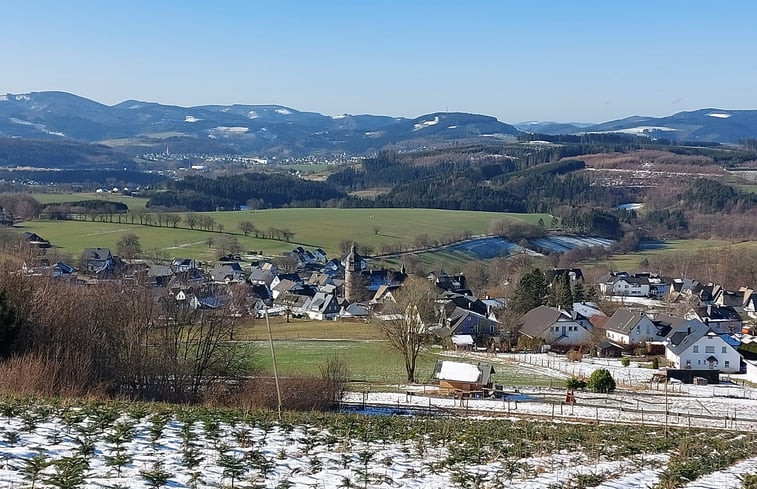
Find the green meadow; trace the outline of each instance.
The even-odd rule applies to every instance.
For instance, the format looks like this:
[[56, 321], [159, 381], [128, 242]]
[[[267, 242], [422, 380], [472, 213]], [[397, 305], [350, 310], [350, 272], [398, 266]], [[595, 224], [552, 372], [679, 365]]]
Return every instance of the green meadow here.
[[[723, 240], [713, 239], [681, 239], [677, 240], [667, 240], [663, 248], [639, 251], [631, 253], [615, 255], [610, 256], [607, 260], [600, 262], [606, 264], [609, 269], [616, 270], [639, 270], [644, 268], [639, 264], [644, 260], [654, 256], [659, 256], [669, 254], [691, 254], [695, 253], [699, 250], [709, 248], [721, 248], [729, 246], [735, 249], [757, 249], [757, 241], [745, 241], [736, 243]], [[596, 262], [589, 263], [596, 265]]]
[[[279, 375], [319, 375], [321, 366], [330, 358], [338, 358], [346, 364], [352, 380], [390, 386], [407, 383], [403, 357], [385, 341], [362, 341], [346, 340], [342, 341], [292, 340], [290, 341], [273, 341]], [[535, 374], [533, 370], [508, 361], [491, 359], [495, 369], [494, 382], [508, 386], [549, 386], [551, 381], [554, 385], [563, 385], [561, 381], [539, 374]], [[421, 354], [416, 365], [416, 381], [420, 383], [432, 383], [434, 367], [437, 360], [442, 359], [475, 363], [481, 359], [456, 359], [441, 355], [441, 349], [432, 347]], [[272, 372], [272, 361], [270, 347], [268, 341], [256, 341], [254, 345], [253, 364], [267, 372]]]
[[[177, 228], [83, 221], [29, 221], [16, 226], [21, 230], [36, 232], [67, 252], [77, 256], [86, 247], [115, 247], [115, 243], [125, 232], [139, 235], [143, 250], [164, 249], [173, 254], [208, 259], [214, 258], [215, 250], [208, 244], [208, 240], [220, 238], [219, 225], [223, 226], [224, 232], [235, 234], [244, 250], [262, 251], [266, 255], [277, 254], [299, 245], [311, 248], [321, 247], [331, 256], [339, 256], [343, 240], [372, 245], [377, 253], [385, 243], [411, 245], [419, 235], [426, 235], [433, 240], [465, 231], [475, 234], [486, 233], [492, 221], [502, 219], [518, 220], [535, 223], [540, 219], [551, 220], [551, 216], [544, 214], [527, 214], [419, 209], [373, 209], [291, 208], [250, 211], [232, 211], [203, 213], [214, 217], [216, 224], [216, 232], [189, 230], [182, 221]], [[270, 228], [288, 229], [294, 233], [290, 243], [284, 241], [243, 236], [239, 228], [239, 221], [250, 221], [262, 232]], [[129, 206], [131, 201], [121, 198]]]

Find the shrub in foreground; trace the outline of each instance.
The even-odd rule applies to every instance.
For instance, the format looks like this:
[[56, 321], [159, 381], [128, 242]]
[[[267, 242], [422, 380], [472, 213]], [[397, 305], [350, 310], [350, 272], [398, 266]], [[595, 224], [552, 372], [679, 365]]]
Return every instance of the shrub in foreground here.
[[595, 392], [602, 393], [609, 393], [614, 391], [616, 387], [616, 383], [608, 370], [604, 369], [600, 369], [593, 371], [587, 384], [588, 388]]

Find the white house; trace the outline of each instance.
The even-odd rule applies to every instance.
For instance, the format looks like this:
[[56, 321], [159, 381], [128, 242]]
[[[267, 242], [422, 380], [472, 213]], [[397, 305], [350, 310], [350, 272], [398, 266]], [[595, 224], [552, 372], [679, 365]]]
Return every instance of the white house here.
[[744, 363], [746, 363], [746, 375], [745, 377], [747, 381], [757, 384], [757, 360], [748, 360]]
[[587, 318], [575, 312], [544, 306], [540, 306], [533, 309], [520, 318], [518, 324], [520, 333], [530, 338], [538, 338], [550, 345], [579, 345], [592, 343], [594, 328]]
[[658, 329], [651, 319], [644, 313], [622, 308], [616, 311], [610, 318], [605, 325], [606, 337], [610, 340], [623, 345], [636, 345], [647, 342], [658, 341], [662, 339], [657, 336]]
[[690, 320], [671, 332], [665, 345], [667, 359], [675, 368], [684, 369], [704, 370], [708, 369], [717, 370], [724, 373], [738, 373], [740, 368], [741, 356], [736, 349], [732, 346], [720, 335], [711, 331], [708, 326], [698, 320]]
[[649, 277], [645, 276], [632, 276], [622, 272], [616, 274], [612, 274], [604, 279], [600, 284], [600, 291], [607, 296], [630, 296], [647, 297], [650, 293], [650, 286]]

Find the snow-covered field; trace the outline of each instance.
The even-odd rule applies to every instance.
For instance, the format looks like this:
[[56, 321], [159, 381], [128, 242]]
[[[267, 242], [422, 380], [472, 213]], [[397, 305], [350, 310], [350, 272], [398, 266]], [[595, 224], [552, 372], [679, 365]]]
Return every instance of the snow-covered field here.
[[549, 236], [551, 237], [533, 239], [529, 241], [535, 247], [553, 252], [563, 252], [573, 250], [578, 248], [593, 247], [600, 247], [609, 248], [615, 241], [603, 238], [587, 237], [555, 236]]
[[[281, 423], [270, 413], [173, 408], [138, 404], [94, 404], [72, 407], [7, 401], [0, 404], [4, 424], [0, 436], [0, 484], [7, 488], [38, 487], [74, 488], [213, 487], [319, 488], [358, 487], [384, 488], [509, 487], [537, 488], [552, 487], [648, 488], [661, 479], [683, 482], [675, 470], [682, 446], [698, 447], [691, 453], [703, 462], [697, 466], [697, 480], [687, 487], [739, 487], [738, 475], [757, 471], [757, 440], [724, 432], [704, 435], [695, 431], [672, 430], [667, 437], [659, 427], [604, 426], [475, 418], [466, 419], [344, 415], [311, 413], [287, 414]], [[714, 450], [720, 455], [715, 462], [705, 456]]]

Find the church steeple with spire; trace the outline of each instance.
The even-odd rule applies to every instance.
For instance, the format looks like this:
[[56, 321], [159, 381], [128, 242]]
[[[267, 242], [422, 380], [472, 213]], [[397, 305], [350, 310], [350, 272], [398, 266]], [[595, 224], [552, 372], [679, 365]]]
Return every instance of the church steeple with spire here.
[[361, 270], [361, 258], [355, 250], [355, 246], [353, 242], [349, 253], [345, 258], [344, 262], [345, 270], [344, 295], [347, 302], [353, 302], [359, 297], [359, 293], [356, 289], [359, 283], [359, 277]]

